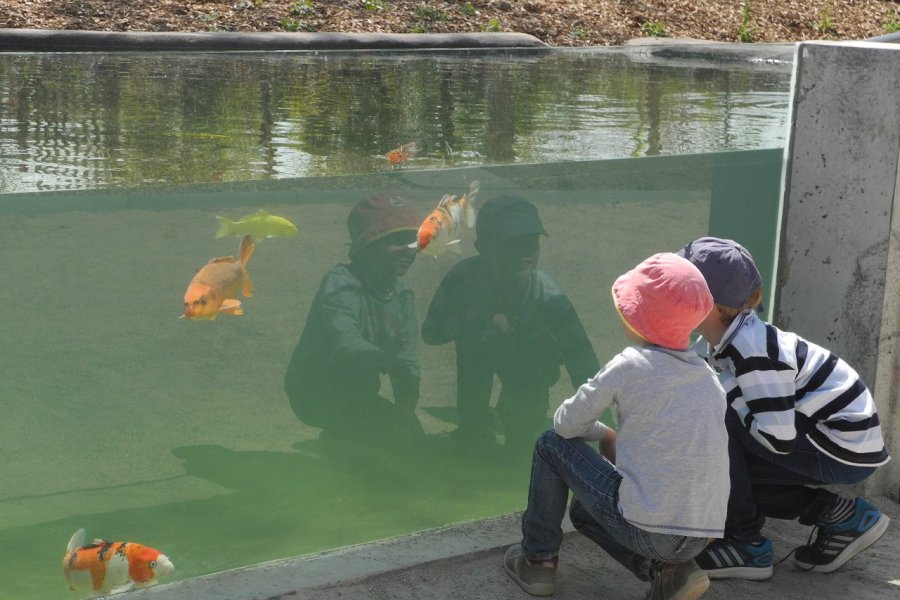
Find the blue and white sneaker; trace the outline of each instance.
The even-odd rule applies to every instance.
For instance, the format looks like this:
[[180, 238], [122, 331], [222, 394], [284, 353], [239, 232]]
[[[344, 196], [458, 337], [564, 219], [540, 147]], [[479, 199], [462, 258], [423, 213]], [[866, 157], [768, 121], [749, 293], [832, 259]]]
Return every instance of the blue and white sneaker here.
[[854, 513], [846, 520], [836, 524], [824, 525], [817, 525], [816, 539], [812, 544], [797, 548], [794, 555], [795, 564], [801, 569], [826, 573], [836, 570], [853, 557], [875, 543], [885, 532], [889, 523], [889, 518], [878, 510], [875, 506], [861, 498], [856, 498]]
[[695, 559], [697, 563], [710, 579], [720, 579], [735, 578], [751, 580], [764, 580], [772, 577], [774, 556], [772, 542], [767, 538], [763, 538], [763, 542], [759, 545], [740, 542], [733, 540], [717, 540], [705, 548]]

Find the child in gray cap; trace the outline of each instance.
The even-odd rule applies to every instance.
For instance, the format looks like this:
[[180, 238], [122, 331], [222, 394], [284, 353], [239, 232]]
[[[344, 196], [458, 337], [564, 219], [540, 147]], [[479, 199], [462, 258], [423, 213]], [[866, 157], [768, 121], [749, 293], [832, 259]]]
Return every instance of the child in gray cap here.
[[873, 398], [855, 370], [829, 350], [759, 319], [762, 278], [749, 252], [735, 241], [705, 236], [689, 244], [679, 252], [704, 274], [716, 306], [698, 329], [709, 345], [708, 363], [716, 369], [727, 394], [726, 426], [728, 430], [731, 488], [724, 538], [713, 543], [695, 560], [710, 578], [768, 579], [773, 573], [772, 542], [760, 534], [766, 517], [794, 520], [817, 527], [815, 541], [794, 550], [794, 561], [800, 569], [830, 573], [878, 540], [886, 530], [890, 519], [864, 498], [848, 498], [818, 486], [825, 484], [855, 484], [865, 479], [889, 460]]

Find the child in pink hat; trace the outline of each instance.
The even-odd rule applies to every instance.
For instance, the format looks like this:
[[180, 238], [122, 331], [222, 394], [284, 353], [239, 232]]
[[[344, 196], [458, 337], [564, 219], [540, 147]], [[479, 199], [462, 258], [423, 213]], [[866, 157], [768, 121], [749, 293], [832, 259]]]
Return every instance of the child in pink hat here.
[[[724, 392], [712, 369], [688, 347], [691, 333], [713, 309], [713, 300], [702, 273], [687, 260], [671, 253], [655, 254], [618, 278], [612, 286], [614, 303], [623, 323], [624, 334], [634, 344], [621, 351], [559, 407], [554, 416], [554, 427], [539, 438], [535, 447], [527, 509], [523, 516], [523, 541], [508, 548], [503, 562], [506, 573], [529, 594], [540, 596], [553, 595], [564, 515], [570, 490], [574, 496], [569, 514], [573, 525], [643, 581], [651, 582], [650, 599], [692, 600], [704, 594], [710, 581], [692, 558], [724, 530], [729, 488]], [[620, 426], [618, 435], [600, 422], [600, 416], [609, 405], [615, 405]], [[588, 442], [598, 441], [615, 452], [598, 453]]]

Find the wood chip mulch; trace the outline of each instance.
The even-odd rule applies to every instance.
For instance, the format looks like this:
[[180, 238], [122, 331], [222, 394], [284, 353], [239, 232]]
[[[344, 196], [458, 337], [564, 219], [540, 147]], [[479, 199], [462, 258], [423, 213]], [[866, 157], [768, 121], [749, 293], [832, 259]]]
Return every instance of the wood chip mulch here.
[[730, 42], [792, 42], [816, 39], [840, 40], [865, 39], [900, 30], [900, 4], [895, 0], [751, 0], [740, 0], [469, 0], [465, 1], [379, 0], [253, 0], [207, 1], [141, 0], [0, 0], [0, 27], [106, 31], [200, 32], [205, 31], [261, 32], [291, 31], [306, 32], [354, 32], [429, 33], [493, 31], [528, 33], [554, 46], [619, 45], [630, 39], [653, 35]]

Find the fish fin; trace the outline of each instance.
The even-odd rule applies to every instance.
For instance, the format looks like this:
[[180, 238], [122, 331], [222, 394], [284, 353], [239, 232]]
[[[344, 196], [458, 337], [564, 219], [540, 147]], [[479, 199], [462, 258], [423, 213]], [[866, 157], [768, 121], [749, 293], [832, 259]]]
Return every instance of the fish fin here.
[[231, 232], [230, 227], [233, 223], [233, 222], [223, 217], [217, 215], [215, 218], [218, 222], [220, 226], [219, 229], [215, 235], [215, 238], [218, 239], [228, 236]]
[[240, 301], [235, 299], [228, 299], [223, 302], [218, 311], [220, 313], [224, 313], [239, 316], [244, 314]]
[[130, 591], [134, 588], [134, 582], [129, 582], [129, 583], [114, 587], [110, 590], [109, 594], [118, 594]]
[[256, 214], [255, 216], [261, 217], [265, 217], [269, 216], [269, 214], [266, 210], [262, 209], [260, 209]]
[[248, 234], [242, 239], [239, 248], [239, 252], [240, 262], [246, 266], [248, 261], [255, 249], [255, 245], [252, 237]]
[[453, 200], [457, 199], [455, 195], [445, 194], [438, 203], [437, 208], [444, 208], [446, 211], [446, 206], [450, 204]]
[[67, 546], [67, 552], [71, 553], [79, 548], [84, 545], [84, 541], [86, 533], [84, 528], [79, 528], [71, 537], [69, 542]]
[[242, 294], [246, 297], [252, 297], [254, 290], [254, 286], [245, 267], [243, 271], [242, 284]]

